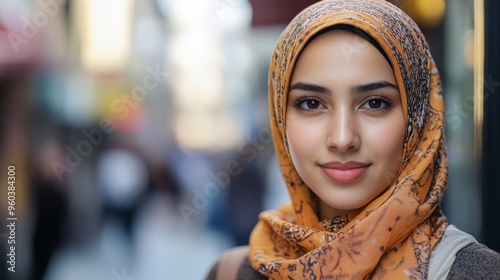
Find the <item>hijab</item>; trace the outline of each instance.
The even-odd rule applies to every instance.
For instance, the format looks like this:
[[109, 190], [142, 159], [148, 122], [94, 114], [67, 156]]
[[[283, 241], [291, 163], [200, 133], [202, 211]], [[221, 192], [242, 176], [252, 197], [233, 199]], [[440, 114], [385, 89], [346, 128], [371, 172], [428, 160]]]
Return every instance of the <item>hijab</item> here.
[[[269, 97], [270, 119], [275, 149], [282, 174], [291, 197], [291, 202], [277, 209], [262, 212], [250, 238], [249, 260], [255, 270], [271, 279], [421, 279], [427, 278], [430, 256], [443, 235], [447, 225], [447, 219], [442, 213], [439, 206], [447, 184], [448, 174], [444, 130], [444, 105], [441, 81], [424, 36], [414, 22], [396, 6], [383, 0], [324, 0], [311, 5], [296, 16], [285, 29], [279, 38], [271, 57], [269, 75]], [[298, 57], [308, 42], [320, 32], [335, 25], [350, 26], [361, 30], [373, 39], [386, 56], [392, 66], [401, 98], [406, 127], [401, 165], [398, 173], [384, 192], [361, 209], [348, 214], [325, 220], [319, 220], [317, 197], [301, 179], [293, 165], [287, 145], [286, 132], [286, 104], [292, 72]]]

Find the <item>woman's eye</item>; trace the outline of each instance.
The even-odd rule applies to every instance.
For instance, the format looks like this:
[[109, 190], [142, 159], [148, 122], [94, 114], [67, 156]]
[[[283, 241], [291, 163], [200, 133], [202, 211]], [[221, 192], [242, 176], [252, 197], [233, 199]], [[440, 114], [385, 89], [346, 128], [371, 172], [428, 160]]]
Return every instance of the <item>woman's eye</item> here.
[[325, 107], [321, 104], [321, 102], [315, 99], [304, 99], [297, 102], [296, 105], [299, 109], [308, 110], [321, 109]]
[[362, 108], [372, 110], [380, 110], [387, 109], [390, 105], [390, 103], [380, 98], [374, 98], [367, 101], [367, 102], [363, 104]]

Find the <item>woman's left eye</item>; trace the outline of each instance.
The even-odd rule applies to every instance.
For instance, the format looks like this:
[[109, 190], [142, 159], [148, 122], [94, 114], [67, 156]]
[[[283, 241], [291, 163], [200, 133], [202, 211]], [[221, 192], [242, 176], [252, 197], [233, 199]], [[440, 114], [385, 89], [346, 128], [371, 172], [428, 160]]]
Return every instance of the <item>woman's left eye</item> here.
[[314, 98], [307, 97], [297, 100], [295, 103], [295, 107], [301, 110], [310, 111], [321, 109], [323, 109], [325, 108], [323, 104], [318, 100]]
[[381, 98], [372, 98], [363, 104], [362, 108], [364, 109], [375, 110], [382, 110], [387, 109], [390, 107], [391, 103], [388, 101]]

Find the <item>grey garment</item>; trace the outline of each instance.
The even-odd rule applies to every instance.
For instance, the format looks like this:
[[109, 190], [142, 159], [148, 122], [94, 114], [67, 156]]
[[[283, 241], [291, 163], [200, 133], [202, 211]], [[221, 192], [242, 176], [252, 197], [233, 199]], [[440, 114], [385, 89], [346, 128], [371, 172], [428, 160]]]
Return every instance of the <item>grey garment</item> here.
[[500, 279], [500, 254], [479, 243], [472, 243], [459, 251], [446, 279]]
[[[245, 258], [245, 259], [240, 267], [238, 271], [237, 278], [236, 280], [267, 280], [267, 278], [256, 271], [251, 267], [250, 263], [248, 258]], [[208, 273], [205, 279], [206, 280], [217, 280], [217, 270], [219, 266], [220, 261], [219, 259], [212, 267]]]
[[[461, 249], [456, 255], [456, 258], [452, 266], [446, 279], [456, 280], [457, 279], [500, 279], [500, 254], [479, 243], [473, 243]], [[252, 268], [248, 259], [246, 257], [239, 270], [237, 280], [254, 280], [267, 279]], [[220, 262], [217, 262], [212, 268], [205, 279], [208, 280], [216, 280], [216, 271]]]
[[216, 280], [217, 276], [217, 272], [219, 265], [220, 261], [218, 261], [214, 264], [213, 264], [210, 270], [205, 277], [205, 280]]
[[268, 278], [262, 275], [253, 269], [251, 266], [248, 258], [246, 258], [243, 263], [238, 273], [238, 275], [237, 280], [261, 280], [265, 279], [267, 280]]

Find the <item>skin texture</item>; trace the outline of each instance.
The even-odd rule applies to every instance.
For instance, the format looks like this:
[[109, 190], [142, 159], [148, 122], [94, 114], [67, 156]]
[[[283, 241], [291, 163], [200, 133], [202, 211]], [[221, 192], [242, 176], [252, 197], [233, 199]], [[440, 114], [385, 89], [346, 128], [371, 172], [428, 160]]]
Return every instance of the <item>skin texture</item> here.
[[[331, 218], [363, 207], [384, 191], [394, 179], [400, 167], [405, 131], [405, 124], [401, 100], [392, 68], [382, 54], [372, 45], [360, 36], [344, 30], [333, 30], [319, 36], [310, 42], [300, 54], [292, 76], [287, 106], [286, 131], [291, 158], [301, 178], [320, 199], [319, 219]], [[340, 171], [337, 166], [347, 162], [355, 162], [357, 169], [345, 165]]]

